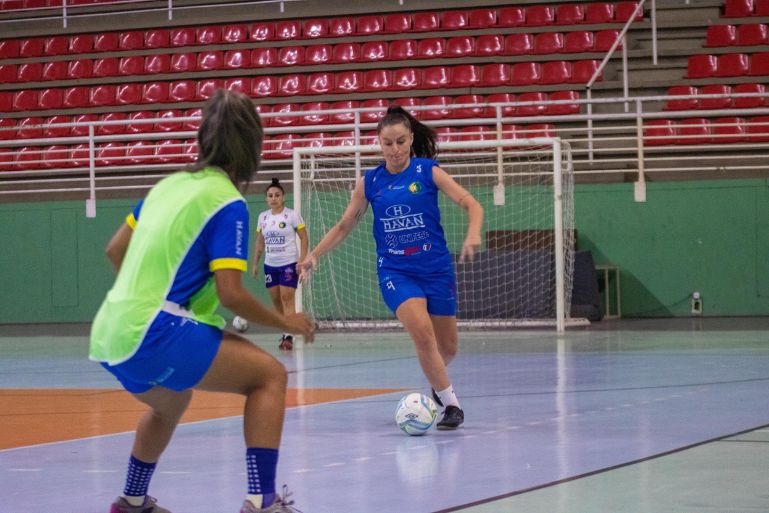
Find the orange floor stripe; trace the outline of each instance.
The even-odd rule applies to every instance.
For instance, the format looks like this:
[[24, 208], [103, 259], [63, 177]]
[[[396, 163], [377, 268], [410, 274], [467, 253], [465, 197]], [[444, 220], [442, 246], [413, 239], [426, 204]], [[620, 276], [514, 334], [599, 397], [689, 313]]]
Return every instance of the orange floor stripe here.
[[[4, 449], [135, 430], [139, 418], [147, 408], [123, 390], [107, 389], [2, 389], [0, 393], [0, 449]], [[243, 410], [244, 398], [238, 395], [195, 391], [192, 401], [181, 422], [189, 422], [241, 415]], [[378, 395], [397, 391], [390, 389], [288, 389], [286, 403], [288, 407], [313, 404]]]

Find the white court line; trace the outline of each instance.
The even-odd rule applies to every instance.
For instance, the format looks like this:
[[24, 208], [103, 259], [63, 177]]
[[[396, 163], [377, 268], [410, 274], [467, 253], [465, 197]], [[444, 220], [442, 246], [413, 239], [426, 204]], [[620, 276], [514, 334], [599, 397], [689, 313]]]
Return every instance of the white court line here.
[[116, 470], [104, 470], [96, 469], [93, 469], [89, 470], [82, 470], [83, 473], [117, 473], [120, 471]]
[[40, 468], [10, 468], [6, 470], [12, 472], [39, 472], [43, 470]]
[[328, 468], [332, 467], [336, 467], [345, 465], [345, 463], [343, 462], [334, 462], [330, 463], [323, 465], [323, 467]]

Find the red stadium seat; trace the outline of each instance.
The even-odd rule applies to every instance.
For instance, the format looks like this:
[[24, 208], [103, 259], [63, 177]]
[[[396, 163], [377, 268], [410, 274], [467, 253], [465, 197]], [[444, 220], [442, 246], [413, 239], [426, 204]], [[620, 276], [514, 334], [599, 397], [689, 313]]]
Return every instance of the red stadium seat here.
[[665, 107], [665, 110], [672, 110], [676, 111], [681, 110], [694, 110], [698, 108], [698, 101], [696, 97], [698, 93], [697, 87], [691, 86], [672, 86], [667, 91], [667, 96], [694, 96], [693, 98], [671, 99], [667, 100]]
[[41, 148], [37, 147], [22, 147], [18, 152], [14, 160], [16, 170], [28, 170], [41, 169], [43, 166]]
[[20, 47], [19, 40], [13, 39], [8, 39], [4, 40], [0, 40], [0, 59], [7, 59], [19, 57]]
[[302, 146], [313, 148], [317, 148], [327, 146], [329, 145], [329, 134], [325, 132], [319, 132], [317, 133], [309, 133], [304, 135], [302, 139]]
[[422, 99], [421, 106], [430, 108], [420, 111], [420, 119], [425, 120], [440, 120], [449, 118], [452, 114], [452, 110], [448, 109], [447, 106], [452, 104], [451, 98], [446, 96], [430, 96]]
[[547, 106], [546, 115], [563, 115], [580, 114], [580, 104], [576, 103], [579, 99], [579, 92], [575, 91], [557, 91], [549, 94], [548, 99], [551, 101], [556, 101], [571, 102], [569, 103], [552, 104]]
[[306, 47], [305, 54], [305, 62], [308, 64], [312, 64], [316, 65], [321, 64], [326, 64], [331, 62], [332, 52], [333, 49], [331, 45], [312, 45]]
[[104, 106], [112, 106], [116, 105], [117, 93], [117, 86], [108, 84], [93, 85], [90, 90], [90, 102], [91, 106], [101, 107]]
[[251, 82], [250, 78], [244, 77], [234, 77], [225, 80], [224, 84], [224, 88], [231, 91], [242, 93], [248, 95], [249, 91], [250, 93]]
[[30, 38], [28, 39], [21, 40], [19, 48], [19, 57], [39, 57], [44, 54], [45, 42], [45, 38]]
[[328, 123], [329, 119], [329, 114], [324, 112], [308, 113], [312, 111], [324, 111], [329, 109], [329, 104], [326, 102], [308, 102], [301, 105], [301, 111], [306, 113], [300, 119], [300, 123], [304, 125], [315, 125]]
[[[17, 81], [18, 68], [16, 64], [0, 64], [0, 76], [3, 77], [1, 83], [13, 83]], [[42, 70], [42, 79], [45, 80], [52, 80], [46, 76], [46, 71], [50, 64], [54, 64], [49, 62], [45, 64]], [[63, 66], [66, 63], [59, 61], [54, 61], [59, 63], [59, 68]], [[50, 72], [55, 72], [58, 70], [55, 69]], [[66, 77], [66, 68], [64, 71]]]
[[364, 76], [363, 91], [370, 92], [374, 92], [385, 91], [391, 88], [392, 84], [392, 74], [390, 70], [382, 69], [372, 69], [364, 71]]
[[534, 44], [534, 35], [521, 33], [519, 34], [511, 34], [505, 37], [505, 47], [504, 51], [505, 55], [526, 55], [532, 52]]
[[195, 31], [195, 37], [196, 43], [200, 45], [217, 44], [221, 42], [222, 30], [220, 26], [206, 26], [202, 27], [198, 27]]
[[355, 20], [351, 17], [340, 17], [331, 19], [329, 23], [329, 30], [328, 35], [331, 37], [345, 37], [354, 35], [355, 31]]
[[766, 24], [744, 24], [738, 26], [736, 30], [737, 36], [737, 45], [742, 46], [752, 46], [765, 45], [769, 43], [769, 32]]
[[89, 133], [89, 129], [88, 124], [99, 120], [95, 114], [80, 114], [72, 117], [72, 122], [77, 124], [71, 127], [71, 135], [76, 137], [83, 136], [87, 136]]
[[[202, 111], [200, 108], [195, 108], [193, 109], [188, 109], [184, 111], [184, 117], [197, 117], [198, 119], [186, 121], [182, 123], [182, 130], [196, 131], [199, 129], [200, 123], [200, 119]], [[257, 109], [257, 112], [261, 112], [258, 107], [263, 107], [260, 105], [256, 105]]]
[[[474, 37], [470, 36], [458, 36], [449, 38], [446, 42], [446, 56], [451, 57], [462, 57], [475, 55], [476, 49], [476, 41]], [[500, 37], [502, 36], [479, 36], [479, 38], [489, 38]], [[484, 44], [489, 44], [489, 41], [484, 41]], [[482, 54], [485, 55], [492, 55], [490, 54]]]
[[22, 90], [14, 93], [13, 98], [13, 111], [27, 111], [36, 110], [38, 107], [38, 96], [39, 94], [37, 90]]
[[199, 101], [205, 101], [212, 97], [216, 90], [219, 89], [224, 88], [224, 83], [223, 79], [206, 79], [197, 82], [195, 99]]
[[343, 63], [356, 62], [360, 60], [360, 43], [342, 43], [334, 45], [332, 55], [332, 63]]
[[546, 32], [544, 33], [536, 34], [534, 37], [534, 46], [531, 53], [541, 55], [547, 54], [560, 53], [563, 49], [564, 42], [563, 41], [563, 34], [556, 32]]
[[473, 29], [481, 29], [495, 27], [497, 24], [497, 13], [496, 9], [486, 8], [481, 8], [479, 9], [472, 9], [468, 11], [467, 27]]
[[716, 71], [714, 76], [721, 77], [736, 77], [743, 76], [748, 74], [750, 62], [747, 54], [737, 53], [739, 54], [725, 54], [717, 56], [717, 62]]
[[72, 162], [71, 155], [71, 150], [69, 147], [60, 145], [53, 145], [45, 148], [42, 152], [43, 166], [49, 169], [61, 168], [70, 166]]
[[[67, 74], [67, 63], [64, 61], [51, 61], [44, 63], [42, 71], [42, 80], [47, 81], [62, 80], [66, 78]], [[7, 77], [15, 77], [16, 73], [15, 70], [16, 66], [14, 65], [8, 65], [13, 66], [14, 71], [12, 72], [4, 68], [0, 70], [0, 75]]]
[[419, 40], [417, 48], [417, 58], [431, 59], [443, 57], [446, 52], [446, 40], [442, 38], [427, 38]]
[[252, 67], [271, 67], [277, 64], [278, 57], [277, 48], [268, 47], [270, 48], [265, 47], [261, 48], [256, 48], [251, 51], [250, 63]]
[[467, 12], [462, 10], [453, 10], [451, 11], [443, 11], [440, 15], [440, 25], [442, 30], [461, 30], [467, 28], [468, 24], [468, 19]]
[[579, 4], [561, 4], [556, 7], [555, 16], [555, 25], [576, 25], [582, 23], [585, 17], [584, 7]]
[[292, 126], [300, 124], [301, 116], [292, 114], [301, 112], [301, 108], [298, 104], [290, 103], [289, 104], [277, 105], [273, 111], [276, 115], [273, 119], [273, 126]]
[[343, 131], [330, 134], [328, 145], [331, 146], [352, 146], [356, 145], [359, 141], [356, 141], [355, 135], [353, 131]]
[[184, 155], [183, 160], [186, 162], [196, 162], [198, 155], [198, 148], [196, 139], [189, 139], [184, 141], [184, 146], [183, 151]]
[[135, 83], [131, 83], [127, 84], [119, 84], [117, 90], [117, 103], [125, 105], [137, 105], [142, 103], [142, 95], [141, 84]]
[[[707, 110], [729, 108], [732, 106], [732, 97], [731, 99], [732, 90], [731, 86], [720, 84], [713, 84], [699, 87], [698, 108]], [[729, 95], [728, 97], [718, 98], [702, 98], [701, 95]]]
[[769, 75], [769, 52], [761, 52], [752, 54], [750, 61], [750, 65], [749, 74], [753, 76], [764, 76]]
[[724, 17], [749, 17], [753, 15], [754, 9], [754, 0], [726, 0]]
[[494, 87], [511, 84], [511, 67], [509, 64], [497, 63], [483, 65], [481, 69], [481, 85], [485, 87]]
[[24, 139], [42, 138], [44, 121], [41, 117], [30, 117], [28, 118], [22, 118], [18, 123], [18, 131], [17, 131], [19, 138]]
[[[154, 122], [156, 116], [154, 112], [140, 111], [130, 113], [128, 117], [129, 123], [127, 129], [127, 133], [146, 133], [153, 132], [155, 123]], [[143, 122], [147, 120], [152, 120], [152, 122]]]
[[563, 49], [562, 51], [566, 53], [581, 53], [594, 51], [595, 43], [595, 38], [593, 32], [587, 31], [573, 31], [566, 34], [564, 38]]
[[168, 101], [169, 93], [169, 82], [147, 82], [143, 84], [142, 96], [143, 102], [151, 104], [156, 103], [165, 103]]
[[185, 28], [177, 28], [171, 29], [170, 36], [170, 46], [175, 47], [191, 46], [196, 44], [196, 40], [195, 29], [187, 27]]
[[410, 113], [413, 116], [418, 119], [421, 119], [421, 114], [416, 108], [420, 106], [421, 102], [418, 98], [412, 97], [407, 97], [405, 98], [399, 98], [393, 99], [391, 103], [400, 106]]
[[499, 27], [517, 27], [525, 25], [526, 21], [526, 10], [522, 7], [504, 7], [499, 9], [498, 24]]
[[755, 0], [754, 7], [754, 16], [769, 16], [769, 0]]
[[530, 85], [537, 84], [541, 81], [542, 75], [541, 65], [539, 63], [531, 62], [520, 62], [513, 64], [511, 74], [511, 85]]
[[526, 17], [525, 26], [544, 26], [553, 25], [555, 21], [555, 9], [551, 6], [535, 5], [526, 8]]
[[[16, 120], [8, 118], [0, 118], [0, 140], [11, 140], [17, 138], [16, 127], [17, 124]], [[55, 135], [50, 135], [46, 132], [44, 137], [58, 137]]]
[[557, 132], [553, 124], [541, 123], [539, 124], [530, 124], [518, 130], [522, 137], [529, 138], [552, 138], [557, 136]]
[[410, 31], [411, 29], [411, 15], [408, 13], [392, 13], [384, 16], [384, 28], [383, 32], [387, 34], [398, 34]]
[[540, 83], [543, 84], [561, 84], [570, 82], [572, 75], [572, 66], [570, 61], [549, 61], [542, 64], [542, 77]]
[[444, 66], [435, 66], [422, 69], [422, 87], [425, 89], [443, 89], [449, 87], [452, 81], [451, 72], [451, 68]]
[[121, 32], [118, 37], [118, 50], [133, 50], [142, 49], [144, 44], [144, 36], [143, 32], [137, 31], [129, 31], [125, 32]]
[[144, 57], [138, 56], [128, 56], [120, 58], [118, 66], [118, 73], [123, 76], [140, 75], [144, 73]]
[[170, 31], [167, 29], [151, 29], [144, 32], [144, 48], [150, 49], [167, 48], [171, 45]]
[[367, 42], [364, 42], [361, 47], [362, 60], [365, 62], [373, 62], [387, 60], [388, 56], [388, 44], [384, 41], [371, 41]]
[[607, 2], [596, 2], [588, 4], [585, 10], [585, 22], [591, 24], [600, 24], [613, 23], [615, 19], [614, 5]]
[[118, 59], [113, 57], [107, 57], [109, 58], [94, 59], [93, 64], [92, 75], [95, 77], [101, 77], [118, 76]]
[[[511, 103], [516, 101], [516, 95], [512, 93], [496, 93], [487, 96], [486, 101], [488, 103]], [[511, 104], [507, 106], [501, 106], [501, 116], [503, 117], [514, 116], [516, 112], [517, 108]], [[496, 107], [488, 107], [486, 111], [486, 117], [496, 117]]]
[[347, 94], [361, 91], [363, 87], [364, 75], [362, 71], [351, 71], [347, 70], [336, 73], [335, 88], [334, 92]]
[[[91, 53], [94, 49], [94, 37], [89, 34], [80, 34], [78, 35], [74, 35], [70, 37], [68, 50], [70, 54]], [[2, 56], [2, 52], [0, 52], [0, 56]]]
[[288, 134], [281, 134], [273, 136], [265, 141], [263, 152], [263, 157], [268, 160], [279, 159], [290, 159], [293, 155], [293, 148], [301, 146], [301, 135], [290, 133]]
[[452, 71], [452, 87], [473, 87], [479, 85], [481, 82], [481, 71], [480, 67], [476, 65], [466, 64], [455, 66]]
[[760, 116], [751, 118], [746, 124], [746, 129], [747, 135], [746, 140], [750, 142], [769, 142], [769, 116]]
[[649, 120], [644, 122], [644, 137], [643, 141], [646, 146], [658, 146], [675, 144], [676, 140], [676, 125], [672, 120], [666, 119]]
[[[55, 115], [47, 119], [43, 134], [44, 137], [52, 138], [61, 137], [66, 137], [70, 136], [72, 130], [70, 126], [55, 126], [59, 124], [72, 123], [72, 117], [65, 115]], [[0, 120], [0, 125], [2, 124], [2, 120]]]
[[348, 100], [335, 102], [330, 104], [330, 110], [336, 110], [340, 111], [330, 114], [330, 123], [335, 124], [342, 124], [354, 122], [354, 115], [353, 110], [359, 107], [359, 102]]
[[737, 33], [735, 25], [710, 25], [707, 29], [706, 40], [705, 47], [723, 47], [735, 45], [737, 41]]
[[126, 143], [126, 155], [125, 164], [132, 165], [146, 165], [155, 162], [153, 143], [149, 141], [145, 141], [140, 140]]
[[67, 77], [71, 79], [85, 79], [93, 76], [93, 61], [90, 59], [81, 59], [68, 62]]
[[[95, 128], [96, 135], [108, 135], [121, 134], [126, 132], [129, 126], [124, 122], [128, 120], [128, 116], [126, 113], [118, 112], [109, 112], [111, 113], [104, 114], [99, 117], [99, 123]], [[112, 124], [112, 122], [122, 122], [124, 123], [116, 123]]]
[[404, 39], [400, 40], [394, 40], [389, 43], [389, 60], [410, 60], [416, 58], [417, 52], [417, 43], [415, 40]]
[[536, 102], [530, 105], [518, 105], [516, 113], [517, 116], [541, 116], [546, 113], [547, 107], [543, 102], [547, 101], [547, 94], [542, 92], [526, 92], [518, 95], [517, 101], [522, 103], [525, 102]]
[[[625, 23], [632, 17], [639, 2], [631, 1], [626, 1], [624, 2], [619, 2], [615, 4], [615, 22], [620, 23]], [[639, 21], [643, 20], [643, 9], [641, 9], [635, 17], [635, 21]]]
[[302, 74], [290, 74], [286, 75], [279, 76], [277, 96], [295, 96], [304, 94], [306, 90], [306, 75]]
[[258, 42], [265, 41], [270, 41], [275, 39], [275, 27], [274, 23], [268, 22], [255, 22], [248, 25], [249, 36], [249, 40]]
[[223, 60], [223, 69], [237, 69], [250, 67], [250, 53], [246, 50], [229, 50], [225, 52]]
[[746, 141], [745, 135], [746, 131], [745, 125], [746, 125], [744, 118], [734, 117], [728, 117], [724, 118], [719, 118], [711, 120], [711, 131], [713, 135], [713, 143], [737, 143]]
[[688, 58], [687, 74], [686, 75], [687, 78], [706, 78], [715, 76], [717, 68], [717, 60], [715, 55], [693, 55]]
[[301, 23], [297, 20], [282, 20], [275, 23], [275, 38], [278, 40], [297, 40], [301, 38]]
[[45, 55], [55, 56], [56, 55], [64, 55], [68, 53], [69, 39], [65, 36], [50, 36], [45, 41], [44, 51]]
[[15, 169], [14, 160], [12, 153], [14, 150], [4, 148], [0, 148], [0, 171], [12, 171]]
[[307, 85], [307, 90], [308, 94], [326, 94], [331, 92], [334, 87], [334, 77], [333, 73], [327, 72], [321, 72], [317, 73], [312, 73], [308, 76]]
[[496, 138], [496, 129], [485, 125], [480, 126], [467, 126], [462, 128], [457, 131], [458, 136], [457, 140], [465, 142], [495, 140]]
[[[598, 69], [600, 65], [600, 61], [596, 60], [581, 60], [572, 62], [572, 76], [568, 83], [587, 84]], [[597, 78], [597, 80], [601, 80], [603, 71]]]
[[328, 35], [329, 23], [327, 19], [323, 18], [315, 18], [313, 19], [304, 20], [302, 26], [302, 34], [305, 39], [313, 39], [326, 37]]
[[420, 70], [413, 68], [400, 68], [393, 71], [392, 89], [397, 90], [411, 90], [420, 88], [422, 83], [422, 76]]
[[248, 41], [249, 34], [248, 27], [242, 24], [235, 25], [226, 25], [222, 27], [222, 42], [231, 44], [244, 42]]
[[[497, 56], [505, 53], [505, 37], [502, 35], [480, 35], [475, 42], [475, 55], [480, 56]], [[457, 37], [449, 39], [449, 54], [453, 56], [463, 56], [472, 54], [472, 44], [473, 38], [469, 37]], [[452, 41], [467, 39], [468, 43], [459, 45], [455, 44], [454, 46], [459, 46], [465, 53], [460, 53], [451, 50]]]
[[108, 52], [117, 51], [119, 42], [118, 37], [118, 33], [114, 32], [109, 32], [105, 33], [101, 33], [94, 36], [93, 45], [93, 50], [96, 52]]
[[170, 66], [170, 71], [178, 73], [196, 71], [197, 69], [197, 55], [194, 53], [176, 53], [171, 55]]
[[184, 154], [184, 148], [185, 144], [180, 140], [164, 140], [157, 142], [154, 150], [154, 154], [158, 162], [163, 163], [176, 163], [185, 161]]
[[65, 89], [64, 94], [64, 108], [79, 108], [89, 106], [89, 88], [82, 86], [76, 86]]
[[297, 66], [304, 63], [304, 53], [305, 51], [303, 46], [287, 46], [285, 47], [281, 47], [278, 51], [278, 59], [275, 65], [282, 66]]
[[[769, 102], [766, 97], [736, 97], [734, 100], [734, 108], [758, 108], [767, 106]], [[756, 84], [747, 83], [736, 85], [733, 90], [735, 94], [763, 94], [766, 92], [764, 84]]]
[[43, 89], [39, 91], [38, 100], [38, 109], [46, 110], [59, 109], [63, 106], [63, 89]]
[[477, 118], [484, 117], [485, 108], [479, 105], [484, 103], [484, 97], [476, 94], [471, 94], [469, 95], [461, 95], [454, 98], [452, 104], [455, 105], [468, 105], [465, 107], [459, 107], [451, 109], [451, 117], [459, 119], [470, 118]]
[[452, 127], [436, 127], [435, 131], [437, 135], [437, 141], [439, 144], [449, 142], [454, 142], [458, 140], [458, 135], [457, 137], [456, 130]]
[[201, 71], [207, 71], [220, 70], [224, 68], [224, 59], [222, 51], [205, 51], [197, 53], [197, 69]]
[[169, 100], [172, 102], [186, 102], [193, 101], [195, 96], [195, 83], [191, 80], [182, 80], [171, 82], [169, 86]]
[[144, 73], [152, 75], [167, 73], [171, 70], [171, 56], [168, 54], [155, 54], [153, 55], [147, 55], [144, 64]]
[[[616, 40], [620, 33], [620, 30], [611, 29], [595, 32], [595, 51], [602, 52], [608, 52]], [[622, 41], [617, 45], [617, 50], [622, 49]]]
[[377, 123], [384, 115], [389, 105], [389, 101], [380, 98], [361, 101], [360, 108], [376, 108], [377, 110], [366, 111], [360, 113], [360, 120], [364, 123]]
[[266, 97], [275, 96], [277, 93], [277, 85], [278, 81], [275, 77], [269, 76], [257, 76], [252, 79], [250, 95], [252, 97]]
[[677, 122], [677, 130], [678, 136], [677, 143], [682, 145], [707, 144], [711, 142], [710, 122], [704, 118], [690, 118], [688, 119], [682, 119]]
[[412, 15], [412, 30], [415, 32], [427, 32], [440, 30], [440, 21], [438, 13], [434, 12], [419, 12]]
[[17, 72], [17, 78], [18, 82], [36, 82], [41, 80], [42, 76], [42, 64], [39, 62], [32, 62], [30, 63], [23, 63], [18, 65]]
[[382, 16], [376, 15], [362, 15], [357, 18], [357, 24], [356, 33], [360, 35], [368, 35], [382, 33], [384, 28]]

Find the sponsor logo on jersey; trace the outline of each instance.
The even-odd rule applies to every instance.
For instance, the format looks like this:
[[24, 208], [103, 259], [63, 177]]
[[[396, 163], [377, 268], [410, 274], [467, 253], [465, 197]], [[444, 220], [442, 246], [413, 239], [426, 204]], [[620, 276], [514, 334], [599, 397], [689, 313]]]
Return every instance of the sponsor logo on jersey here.
[[286, 223], [284, 222], [280, 222], [278, 226], [282, 229], [286, 227]]
[[411, 214], [411, 208], [407, 205], [398, 204], [388, 207], [385, 212], [392, 217], [386, 218], [381, 218], [385, 232], [392, 232], [406, 230], [410, 230], [416, 228], [424, 228], [425, 224], [423, 218], [423, 213]]
[[421, 183], [417, 182], [413, 182], [408, 186], [408, 190], [413, 194], [418, 194], [422, 191], [422, 187]]
[[265, 244], [270, 245], [280, 245], [285, 243], [285, 237], [283, 236], [265, 236]]

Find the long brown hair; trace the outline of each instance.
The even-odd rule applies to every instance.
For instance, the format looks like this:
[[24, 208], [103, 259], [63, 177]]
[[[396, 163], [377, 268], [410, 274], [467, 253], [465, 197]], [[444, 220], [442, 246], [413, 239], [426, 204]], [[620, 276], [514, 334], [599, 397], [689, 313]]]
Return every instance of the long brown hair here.
[[384, 116], [379, 122], [377, 126], [377, 134], [381, 133], [382, 129], [387, 126], [402, 124], [406, 126], [413, 134], [412, 151], [415, 157], [428, 158], [433, 158], [437, 155], [436, 133], [432, 128], [420, 122], [404, 109], [397, 105], [391, 105]]
[[260, 166], [264, 130], [258, 113], [249, 97], [241, 93], [218, 88], [203, 108], [202, 121], [197, 136], [199, 152], [196, 163], [190, 169], [194, 171], [202, 169], [208, 166], [216, 166], [222, 168], [227, 173], [234, 184], [239, 188], [247, 185]]

